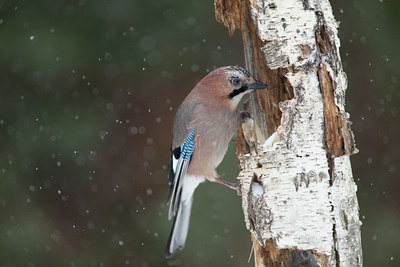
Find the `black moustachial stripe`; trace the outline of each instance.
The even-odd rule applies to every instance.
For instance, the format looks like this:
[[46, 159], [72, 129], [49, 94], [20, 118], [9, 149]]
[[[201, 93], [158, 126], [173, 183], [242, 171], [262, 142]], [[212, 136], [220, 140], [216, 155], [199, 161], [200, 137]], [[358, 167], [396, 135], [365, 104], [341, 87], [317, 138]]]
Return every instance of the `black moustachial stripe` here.
[[248, 89], [246, 85], [243, 85], [242, 87], [238, 89], [234, 89], [228, 96], [229, 99], [231, 99], [237, 95], [238, 95], [244, 92]]

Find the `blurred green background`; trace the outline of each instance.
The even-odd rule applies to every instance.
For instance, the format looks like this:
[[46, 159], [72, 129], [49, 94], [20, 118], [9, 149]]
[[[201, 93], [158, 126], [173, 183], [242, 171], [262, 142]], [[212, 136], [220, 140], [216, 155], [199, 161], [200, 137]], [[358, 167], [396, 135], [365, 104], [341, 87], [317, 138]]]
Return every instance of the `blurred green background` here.
[[[233, 192], [219, 185], [207, 183], [200, 186], [196, 193], [186, 248], [172, 260], [164, 260], [164, 248], [172, 224], [167, 218], [167, 172], [173, 116], [181, 101], [199, 79], [215, 67], [226, 65], [244, 65], [241, 37], [237, 31], [231, 39], [224, 26], [215, 21], [213, 2], [200, 0], [134, 1], [70, 1], [66, 0], [30, 1], [0, 0], [0, 266], [254, 266], [247, 263], [251, 244], [243, 219], [239, 197]], [[352, 157], [353, 170], [358, 189], [365, 266], [400, 266], [400, 183], [398, 166], [400, 161], [399, 89], [400, 3], [394, 0], [354, 1], [332, 1], [336, 18], [340, 21], [341, 55], [348, 78], [347, 109], [350, 113], [359, 153]], [[233, 182], [238, 172], [237, 161], [232, 146], [219, 169], [222, 178]]]

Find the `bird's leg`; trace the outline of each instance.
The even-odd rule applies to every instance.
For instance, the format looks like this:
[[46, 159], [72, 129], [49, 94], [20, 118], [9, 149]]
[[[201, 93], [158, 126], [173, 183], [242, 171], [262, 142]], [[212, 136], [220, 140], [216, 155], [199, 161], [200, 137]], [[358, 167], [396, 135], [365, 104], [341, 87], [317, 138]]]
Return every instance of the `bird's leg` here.
[[224, 185], [236, 191], [237, 195], [240, 196], [241, 196], [240, 183], [240, 181], [238, 181], [235, 183], [230, 183], [218, 178], [214, 178], [214, 182], [216, 182], [220, 184]]

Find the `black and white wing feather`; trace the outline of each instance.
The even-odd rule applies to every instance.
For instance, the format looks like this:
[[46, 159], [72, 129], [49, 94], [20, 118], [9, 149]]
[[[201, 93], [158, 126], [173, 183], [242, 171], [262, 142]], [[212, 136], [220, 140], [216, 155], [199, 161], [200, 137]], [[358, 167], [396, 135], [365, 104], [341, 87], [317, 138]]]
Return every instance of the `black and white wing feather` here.
[[182, 192], [183, 180], [185, 176], [190, 163], [190, 161], [194, 151], [196, 129], [193, 129], [188, 136], [185, 142], [179, 147], [175, 148], [172, 152], [170, 167], [169, 176], [170, 181], [171, 185], [168, 199], [169, 203], [169, 212], [168, 216], [170, 220], [176, 214], [180, 204], [181, 196]]

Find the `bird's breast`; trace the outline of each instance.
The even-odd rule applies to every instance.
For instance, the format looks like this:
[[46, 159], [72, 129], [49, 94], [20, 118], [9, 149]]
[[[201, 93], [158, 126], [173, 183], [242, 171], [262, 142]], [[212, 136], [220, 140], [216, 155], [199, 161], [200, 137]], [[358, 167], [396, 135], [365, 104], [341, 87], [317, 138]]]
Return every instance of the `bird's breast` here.
[[197, 120], [193, 126], [197, 129], [197, 137], [195, 150], [189, 171], [199, 172], [205, 172], [210, 177], [211, 173], [215, 175], [215, 169], [221, 162], [227, 150], [230, 141], [234, 135], [238, 130], [240, 123], [239, 111], [219, 112], [208, 112], [213, 110], [207, 110], [205, 113], [204, 120]]

